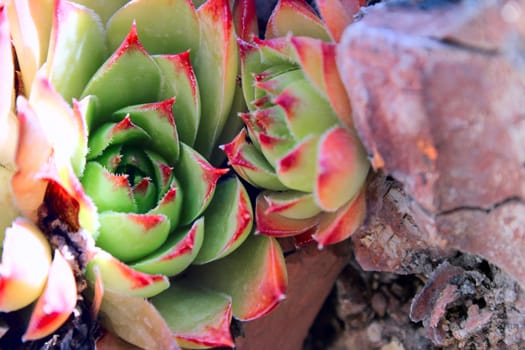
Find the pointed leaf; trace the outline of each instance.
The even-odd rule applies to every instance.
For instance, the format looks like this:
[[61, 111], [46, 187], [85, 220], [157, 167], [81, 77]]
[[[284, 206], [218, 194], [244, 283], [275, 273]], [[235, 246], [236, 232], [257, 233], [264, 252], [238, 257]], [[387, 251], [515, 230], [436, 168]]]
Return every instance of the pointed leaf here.
[[285, 191], [281, 192], [265, 191], [262, 194], [268, 205], [267, 214], [275, 213], [291, 219], [306, 219], [315, 216], [321, 212], [321, 210], [315, 202], [312, 193], [308, 193], [295, 191]]
[[162, 73], [163, 78], [163, 83], [160, 94], [160, 99], [167, 99], [176, 96], [177, 101], [173, 105], [173, 113], [180, 140], [190, 146], [193, 146], [196, 138], [200, 119], [200, 96], [197, 81], [190, 60], [190, 52], [186, 51], [177, 55], [171, 55], [153, 56]]
[[233, 101], [238, 67], [238, 54], [234, 28], [228, 0], [209, 0], [198, 9], [198, 15], [201, 33], [201, 38], [195, 59], [195, 72], [199, 82], [199, 87], [202, 98], [202, 110], [201, 121], [195, 145], [197, 150], [206, 157], [210, 155], [221, 133], [227, 118]]
[[305, 137], [313, 135], [320, 135], [331, 127], [335, 125], [339, 124], [339, 120], [327, 101], [319, 95], [307, 80], [296, 80], [288, 85], [288, 87], [278, 96], [273, 101], [275, 104], [280, 106], [285, 112], [288, 125], [291, 132], [297, 140], [303, 140]]
[[13, 146], [16, 141], [16, 132], [12, 134], [12, 127], [16, 126], [12, 117], [14, 78], [14, 68], [13, 57], [11, 47], [11, 43], [9, 23], [7, 17], [7, 10], [4, 4], [0, 4], [0, 62], [3, 62], [0, 66], [0, 76], [3, 77], [0, 81], [0, 165], [7, 165], [12, 166], [14, 161], [14, 150]]
[[300, 143], [286, 155], [278, 161], [276, 172], [279, 180], [289, 188], [300, 191], [309, 192], [313, 191], [318, 169], [316, 168], [317, 160], [315, 156], [317, 152], [319, 137], [307, 137], [304, 141]]
[[363, 186], [358, 194], [343, 206], [339, 208], [336, 212], [330, 213], [325, 212], [320, 218], [319, 229], [313, 236], [321, 248], [329, 244], [334, 244], [344, 240], [352, 235], [359, 226], [363, 223], [366, 213], [365, 186]]
[[89, 148], [88, 159], [93, 159], [101, 155], [105, 149], [112, 145], [127, 143], [133, 144], [144, 143], [150, 140], [150, 136], [144, 130], [133, 123], [128, 115], [117, 123], [105, 123], [98, 128], [90, 135], [88, 144]]
[[18, 219], [12, 223], [11, 227], [6, 230], [2, 253], [2, 262], [0, 266], [0, 310], [3, 312], [8, 312], [19, 309], [28, 305], [35, 300], [41, 294], [46, 282], [51, 261], [51, 250], [47, 241], [43, 234], [38, 228], [28, 221], [24, 219]]
[[[113, 112], [125, 106], [156, 101], [158, 96], [161, 80], [160, 71], [158, 67], [143, 47], [138, 38], [135, 25], [133, 25], [125, 40], [117, 50], [99, 69], [90, 80], [81, 96], [95, 95], [98, 99], [96, 119], [90, 121], [95, 125], [99, 125]], [[92, 124], [87, 126], [92, 129]]]
[[360, 0], [317, 0], [316, 2], [324, 22], [332, 38], [336, 42], [340, 42], [344, 29], [353, 22], [353, 15], [358, 12], [360, 4]]
[[27, 97], [30, 93], [32, 84], [37, 72], [45, 61], [48, 51], [48, 46], [52, 22], [55, 0], [7, 0], [6, 2], [11, 34], [16, 51], [23, 81], [23, 86]]
[[194, 222], [190, 228], [184, 228], [172, 233], [166, 242], [152, 254], [131, 265], [136, 270], [148, 273], [157, 273], [169, 276], [174, 276], [185, 270], [192, 262], [196, 257], [202, 245], [204, 234], [204, 219], [200, 218]]
[[181, 142], [181, 152], [179, 161], [175, 167], [175, 172], [183, 190], [183, 193], [188, 194], [183, 197], [183, 208], [181, 220], [181, 224], [187, 224], [191, 222], [200, 215], [205, 210], [212, 198], [215, 191], [216, 184], [219, 178], [229, 170], [212, 167], [199, 153]]
[[98, 246], [112, 253], [113, 256], [125, 262], [136, 260], [145, 256], [161, 246], [169, 235], [169, 221], [166, 216], [162, 215], [137, 214], [131, 213], [104, 212], [100, 214], [100, 225], [99, 234], [96, 242]]
[[256, 11], [256, 5], [255, 0], [240, 0], [234, 1], [233, 14], [233, 19], [235, 27], [236, 32], [239, 38], [246, 41], [250, 41], [254, 36], [256, 37], [259, 35], [258, 22]]
[[39, 298], [32, 312], [28, 327], [22, 338], [23, 341], [34, 340], [42, 338], [51, 334], [64, 324], [69, 317], [76, 305], [77, 299], [77, 291], [75, 278], [71, 267], [59, 250], [55, 250], [54, 258], [49, 269], [49, 273], [45, 289]]
[[336, 48], [335, 44], [326, 43], [315, 39], [304, 37], [295, 37], [289, 39], [296, 50], [297, 58], [303, 71], [313, 85], [320, 94], [329, 101], [332, 108], [341, 120], [349, 127], [353, 127], [352, 112], [350, 102], [335, 62]]
[[121, 7], [131, 0], [114, 0], [110, 1], [104, 0], [74, 0], [73, 2], [86, 6], [95, 11], [100, 18], [102, 25], [106, 26], [105, 25], [110, 17]]
[[278, 179], [273, 168], [257, 149], [254, 145], [246, 142], [246, 130], [242, 129], [238, 135], [233, 139], [231, 143], [222, 146], [223, 151], [226, 153], [230, 164], [239, 175], [245, 180], [254, 186], [274, 190], [283, 190], [288, 189]]
[[164, 319], [151, 303], [141, 298], [115, 292], [109, 289], [105, 289], [100, 315], [101, 323], [112, 332], [126, 341], [143, 349], [153, 349], [178, 350], [179, 348], [169, 328]]
[[191, 1], [187, 0], [158, 0], [153, 4], [148, 0], [135, 0], [120, 8], [107, 23], [107, 34], [110, 50], [116, 49], [125, 36], [133, 22], [137, 23], [138, 34], [148, 52], [152, 54], [174, 54], [188, 50], [197, 51], [200, 39], [198, 19]]
[[316, 229], [320, 218], [316, 216], [304, 219], [291, 219], [269, 210], [269, 205], [263, 194], [258, 194], [256, 201], [255, 220], [256, 218], [257, 231], [268, 236], [279, 237], [295, 236]]
[[149, 211], [148, 210], [148, 214], [162, 214], [166, 216], [169, 220], [170, 224], [170, 232], [175, 229], [178, 225], [180, 220], [180, 216], [182, 211], [183, 195], [180, 185], [179, 185], [174, 177], [170, 188], [158, 202], [156, 206]]
[[269, 312], [274, 308], [284, 299], [287, 286], [287, 276], [284, 258], [280, 247], [277, 241], [271, 237], [251, 235], [236, 251], [224, 258], [208, 264], [192, 269], [190, 277], [201, 285], [222, 292], [232, 296], [233, 313], [236, 318], [245, 321], [261, 317]]
[[106, 170], [98, 162], [87, 162], [84, 174], [82, 180], [82, 184], [86, 193], [91, 197], [100, 212], [111, 210], [119, 212], [132, 212], [137, 211], [137, 207], [134, 201], [129, 182], [126, 175], [115, 175]]
[[181, 347], [187, 348], [233, 347], [234, 343], [229, 329], [232, 315], [231, 298], [226, 295], [202, 289], [192, 285], [183, 280], [177, 280], [166, 291], [152, 298], [152, 302], [168, 324], [174, 336]]
[[126, 107], [112, 113], [112, 120], [120, 120], [129, 115], [132, 122], [140, 127], [148, 133], [150, 137], [150, 141], [146, 145], [163, 157], [172, 164], [178, 160], [179, 154], [179, 142], [177, 130], [172, 110], [176, 98], [172, 98], [163, 101], [131, 106]]
[[150, 178], [146, 177], [132, 187], [132, 190], [134, 201], [136, 204], [138, 213], [145, 213], [156, 204], [157, 196], [157, 190], [155, 185]]
[[153, 275], [140, 272], [131, 268], [113, 257], [108, 253], [100, 250], [90, 261], [86, 268], [86, 278], [92, 282], [96, 280], [96, 274], [93, 270], [98, 269], [103, 282], [105, 294], [111, 291], [129, 296], [150, 297], [161, 292], [169, 287], [169, 282], [166, 276], [160, 275]]
[[106, 52], [103, 29], [97, 17], [87, 8], [65, 1], [58, 1], [53, 14], [53, 23], [46, 65], [47, 75], [50, 81], [67, 102], [71, 104], [72, 98], [78, 98], [89, 80], [106, 58]]
[[[13, 192], [13, 196], [18, 207], [24, 216], [35, 222], [37, 221], [37, 212], [43, 200], [47, 185], [47, 181], [43, 180], [39, 174], [41, 169], [46, 166], [50, 157], [52, 152], [52, 148], [34, 112], [25, 98], [21, 96], [17, 99], [17, 103], [19, 126], [19, 138], [16, 156], [16, 165], [18, 170], [13, 176], [11, 184]], [[40, 152], [33, 152], [37, 148]]]
[[322, 22], [317, 16], [312, 8], [303, 0], [280, 0], [274, 9], [268, 21], [265, 36], [266, 39], [280, 37], [284, 37], [290, 34], [296, 36], [304, 36], [322, 39], [330, 42], [330, 38]]
[[253, 223], [253, 218], [252, 209], [248, 194], [240, 181], [237, 177], [231, 177], [217, 184], [216, 192], [210, 204], [203, 215], [206, 223], [204, 243], [195, 261], [196, 264], [203, 264], [223, 257], [229, 254], [242, 244], [251, 231]]
[[341, 127], [335, 127], [322, 136], [319, 142], [317, 157], [316, 176], [314, 194], [317, 204], [326, 211], [334, 211], [356, 195], [366, 178], [370, 167], [365, 151], [354, 132]]

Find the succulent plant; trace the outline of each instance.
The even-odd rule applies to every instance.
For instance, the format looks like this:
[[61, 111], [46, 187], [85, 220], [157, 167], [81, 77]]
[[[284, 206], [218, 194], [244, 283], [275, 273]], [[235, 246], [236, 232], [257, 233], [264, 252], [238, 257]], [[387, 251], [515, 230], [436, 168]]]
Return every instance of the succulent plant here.
[[256, 219], [258, 231], [271, 236], [296, 236], [299, 241], [312, 236], [321, 247], [347, 238], [363, 220], [365, 211], [363, 189], [369, 166], [365, 152], [353, 128], [350, 104], [335, 63], [336, 40], [340, 37], [342, 30], [351, 20], [350, 9], [337, 0], [318, 1], [319, 12], [333, 20], [328, 27], [304, 0], [280, 0], [268, 22], [264, 40], [256, 38], [239, 40], [243, 91], [250, 111], [241, 115], [246, 126], [232, 142], [223, 146], [231, 165], [240, 176], [253, 185], [263, 190], [256, 199]]
[[[235, 115], [238, 63], [236, 38], [230, 5], [226, 0], [209, 0], [196, 10], [190, 0], [120, 1], [11, 1], [6, 2], [11, 35], [16, 52], [23, 86], [16, 100], [19, 131], [15, 173], [11, 182], [15, 203], [26, 220], [15, 222], [13, 229], [22, 226], [46, 246], [33, 223], [40, 222], [43, 206], [47, 215], [58, 219], [70, 241], [83, 241], [80, 262], [87, 261], [85, 272], [94, 292], [93, 302], [105, 326], [126, 340], [141, 347], [176, 348], [178, 343], [185, 347], [233, 346], [229, 328], [231, 319], [248, 320], [267, 314], [285, 296], [286, 276], [283, 256], [276, 239], [252, 235], [253, 215], [249, 197], [240, 180], [234, 176], [224, 177], [227, 170], [212, 165], [209, 161], [218, 143], [233, 130], [223, 127], [230, 116]], [[49, 271], [49, 281], [42, 295], [49, 303], [62, 298], [55, 270], [69, 270], [58, 249]], [[62, 314], [46, 313], [38, 300], [29, 331], [44, 321], [65, 322]], [[45, 336], [54, 330], [36, 329], [27, 340]], [[151, 327], [164, 331], [164, 337], [151, 338]], [[4, 246], [4, 258], [17, 255], [12, 248]], [[129, 311], [139, 309], [145, 314], [139, 319]], [[0, 291], [0, 299], [13, 297]]]
[[33, 304], [27, 328], [23, 334], [23, 340], [37, 339], [58, 329], [71, 314], [76, 304], [77, 296], [76, 282], [71, 268], [60, 250], [53, 251], [46, 237], [37, 226], [26, 218], [16, 218], [20, 213], [15, 204], [11, 183], [16, 172], [17, 164], [23, 161], [29, 162], [33, 160], [22, 152], [15, 156], [15, 151], [18, 138], [18, 128], [14, 108], [14, 82], [15, 66], [11, 49], [11, 35], [6, 6], [0, 1], [0, 74], [2, 78], [0, 82], [0, 201], [2, 212], [0, 219], [0, 229], [2, 253], [2, 260], [0, 266], [0, 312], [10, 312], [19, 310]]

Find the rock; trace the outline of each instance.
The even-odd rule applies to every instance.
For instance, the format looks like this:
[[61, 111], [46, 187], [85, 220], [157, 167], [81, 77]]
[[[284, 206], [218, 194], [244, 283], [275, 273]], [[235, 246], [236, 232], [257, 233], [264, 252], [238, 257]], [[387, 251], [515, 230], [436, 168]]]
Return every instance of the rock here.
[[[409, 261], [420, 256], [415, 252], [428, 251], [427, 258], [456, 250], [481, 256], [500, 267], [525, 287], [525, 149], [525, 30], [525, 0], [449, 1], [427, 0], [422, 1], [392, 1], [364, 9], [362, 19], [346, 29], [338, 51], [338, 65], [353, 106], [355, 126], [375, 166], [402, 184], [399, 188], [380, 189], [385, 196], [372, 206], [368, 224], [354, 239], [359, 260], [365, 268], [409, 272], [414, 265]], [[388, 257], [377, 257], [380, 250]], [[396, 219], [399, 227], [392, 225]]]

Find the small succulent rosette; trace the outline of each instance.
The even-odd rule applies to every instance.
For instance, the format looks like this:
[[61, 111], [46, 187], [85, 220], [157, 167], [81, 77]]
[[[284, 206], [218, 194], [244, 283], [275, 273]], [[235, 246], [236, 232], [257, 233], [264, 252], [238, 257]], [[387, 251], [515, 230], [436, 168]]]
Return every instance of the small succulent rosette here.
[[287, 282], [283, 255], [275, 238], [252, 235], [253, 213], [249, 197], [241, 181], [227, 170], [211, 165], [210, 160], [220, 140], [232, 133], [227, 120], [236, 114], [236, 78], [238, 70], [238, 51], [230, 4], [225, 0], [209, 0], [196, 9], [190, 0], [78, 1], [8, 1], [13, 41], [18, 57], [26, 96], [17, 98], [17, 111], [20, 127], [15, 174], [12, 183], [17, 204], [24, 215], [35, 222], [39, 219], [39, 209], [43, 202], [47, 212], [69, 228], [69, 238], [87, 240], [82, 256], [87, 257], [86, 276], [95, 290], [93, 302], [107, 328], [129, 342], [143, 348], [199, 348], [234, 345], [229, 329], [232, 317], [243, 321], [257, 318], [269, 312], [283, 299]]
[[[240, 50], [243, 92], [250, 111], [241, 115], [246, 126], [230, 143], [223, 146], [230, 163], [237, 173], [248, 182], [263, 190], [256, 199], [256, 222], [258, 232], [275, 237], [294, 236], [301, 240], [313, 237], [321, 247], [344, 240], [360, 225], [365, 215], [364, 186], [369, 167], [367, 156], [353, 128], [350, 103], [339, 76], [335, 60], [336, 46], [332, 39], [340, 36], [342, 26], [327, 27], [306, 2], [297, 0], [280, 0], [267, 25], [265, 39], [239, 40]], [[319, 1], [318, 5], [322, 13], [331, 18], [344, 16], [345, 12], [340, 2], [335, 1]], [[346, 23], [352, 19], [348, 15], [339, 22]]]
[[2, 250], [2, 260], [0, 266], [0, 312], [9, 313], [28, 307], [31, 311], [26, 330], [11, 329], [11, 325], [0, 319], [0, 328], [2, 335], [6, 332], [18, 334], [26, 341], [40, 338], [58, 329], [68, 318], [76, 305], [77, 293], [76, 281], [71, 267], [62, 252], [57, 249], [53, 251], [46, 237], [36, 225], [26, 218], [18, 217], [20, 214], [14, 200], [15, 194], [11, 183], [16, 172], [17, 165], [25, 155], [20, 153], [15, 157], [15, 152], [18, 139], [18, 128], [14, 108], [15, 88], [14, 84], [15, 66], [11, 49], [11, 32], [5, 4], [0, 1], [0, 77], [0, 149], [0, 205], [2, 212], [0, 219], [0, 242]]

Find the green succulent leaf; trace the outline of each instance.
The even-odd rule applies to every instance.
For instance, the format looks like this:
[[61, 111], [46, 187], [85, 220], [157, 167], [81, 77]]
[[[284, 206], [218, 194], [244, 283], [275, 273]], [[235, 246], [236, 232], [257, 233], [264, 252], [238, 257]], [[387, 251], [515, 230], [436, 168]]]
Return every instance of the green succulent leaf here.
[[175, 172], [185, 194], [190, 192], [191, 196], [184, 196], [183, 201], [183, 207], [181, 219], [181, 224], [188, 224], [202, 214], [209, 204], [215, 192], [216, 183], [220, 176], [227, 172], [227, 169], [219, 169], [214, 167], [206, 161], [207, 160], [190, 147], [181, 142], [181, 152], [179, 160], [175, 167]]
[[[144, 49], [138, 39], [135, 26], [131, 30], [125, 40], [119, 48], [99, 69], [92, 77], [85, 88], [81, 96], [95, 95], [98, 101], [96, 117], [90, 122], [95, 125], [105, 122], [112, 112], [126, 106], [156, 101], [159, 94], [161, 80], [160, 71], [155, 62]], [[89, 129], [94, 125], [88, 124]]]
[[130, 185], [126, 176], [120, 175], [114, 175], [107, 170], [99, 163], [90, 161], [86, 165], [83, 176], [81, 180], [84, 190], [91, 198], [97, 207], [99, 211], [104, 211], [109, 210], [121, 212], [132, 212], [138, 210], [134, 201]]
[[193, 146], [197, 135], [201, 113], [200, 98], [197, 80], [194, 74], [190, 59], [190, 52], [186, 51], [176, 55], [167, 55], [153, 56], [159, 67], [164, 78], [160, 93], [160, 99], [167, 99], [176, 96], [176, 103], [173, 104], [173, 114], [180, 138], [180, 140], [190, 146]]
[[107, 25], [107, 35], [110, 50], [115, 50], [126, 35], [133, 22], [137, 23], [138, 33], [146, 50], [152, 54], [180, 53], [188, 50], [197, 51], [200, 40], [200, 34], [198, 18], [192, 3], [188, 0], [157, 0], [154, 4], [149, 0], [135, 0], [118, 10], [109, 21]]
[[234, 97], [238, 67], [238, 49], [229, 5], [227, 0], [209, 0], [197, 10], [200, 26], [201, 38], [194, 60], [196, 73], [202, 98], [202, 114], [195, 147], [205, 157], [209, 157], [221, 133], [229, 113]]
[[190, 348], [202, 348], [226, 346], [233, 348], [234, 344], [229, 330], [232, 314], [232, 301], [229, 296], [200, 288], [184, 280], [176, 280], [167, 290], [151, 299], [152, 303], [161, 314], [169, 326], [173, 335], [181, 347]]
[[98, 251], [95, 255], [89, 262], [86, 267], [86, 278], [93, 283], [97, 280], [97, 276], [100, 275], [105, 290], [109, 290], [129, 296], [150, 297], [158, 294], [169, 287], [170, 283], [167, 277], [159, 274], [152, 275], [140, 272], [131, 268], [104, 251]]
[[163, 245], [152, 254], [131, 265], [136, 270], [148, 273], [160, 273], [169, 276], [174, 276], [185, 270], [194, 260], [201, 248], [204, 236], [204, 218], [200, 218], [194, 222], [192, 226], [188, 228], [181, 228], [176, 231], [171, 233], [170, 236]]
[[91, 77], [97, 70], [106, 57], [106, 48], [104, 44], [104, 31], [97, 17], [87, 8], [65, 1], [58, 1], [54, 13], [49, 52], [46, 65], [48, 78], [55, 88], [64, 98], [70, 104], [73, 98], [80, 96], [84, 88]]
[[169, 234], [170, 223], [168, 218], [163, 215], [158, 215], [127, 213], [107, 211], [99, 214], [100, 224], [101, 224], [96, 242], [98, 246], [112, 253], [113, 256], [125, 262], [130, 262], [141, 258], [160, 247], [167, 238]]
[[309, 192], [313, 191], [317, 173], [317, 161], [316, 157], [319, 138], [311, 136], [296, 145], [296, 147], [278, 161], [277, 169], [276, 170], [279, 180], [289, 188], [300, 191]]
[[177, 130], [172, 112], [172, 107], [175, 99], [173, 98], [159, 102], [136, 105], [125, 107], [114, 112], [111, 118], [117, 120], [123, 120], [128, 115], [133, 123], [142, 128], [150, 137], [150, 142], [146, 144], [147, 148], [153, 150], [160, 155], [164, 157], [171, 164], [177, 162], [179, 155], [179, 143]]
[[253, 223], [253, 218], [252, 209], [248, 194], [240, 181], [237, 177], [232, 177], [218, 183], [213, 199], [203, 215], [206, 221], [206, 233], [204, 243], [194, 263], [199, 264], [203, 264], [223, 257], [229, 254], [240, 246], [248, 236], [251, 231]]
[[267, 191], [261, 192], [268, 205], [267, 213], [277, 213], [291, 219], [307, 219], [320, 213], [323, 210], [317, 205], [312, 193], [293, 191], [290, 190], [281, 192]]
[[220, 291], [232, 297], [233, 313], [236, 318], [245, 321], [260, 317], [273, 309], [278, 303], [284, 299], [287, 286], [287, 278], [284, 258], [278, 242], [273, 238], [266, 236], [251, 235], [238, 249], [226, 257], [205, 265], [193, 267], [189, 276], [192, 282], [215, 291]]

